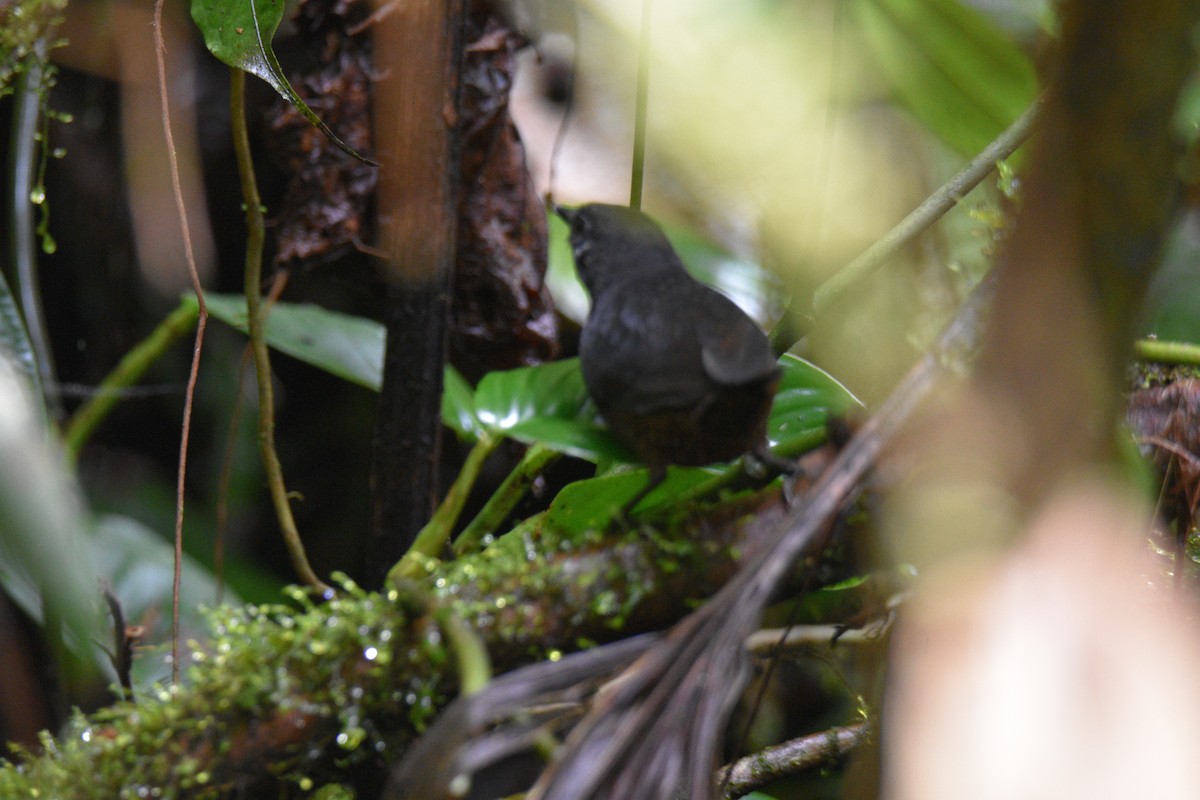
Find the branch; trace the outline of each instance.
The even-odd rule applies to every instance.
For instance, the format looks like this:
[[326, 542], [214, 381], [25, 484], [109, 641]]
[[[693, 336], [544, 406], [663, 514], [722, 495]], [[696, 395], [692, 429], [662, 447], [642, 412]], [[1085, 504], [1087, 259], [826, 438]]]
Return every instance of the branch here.
[[742, 758], [718, 771], [716, 783], [725, 786], [723, 797], [729, 800], [742, 797], [775, 781], [815, 769], [834, 768], [848, 755], [867, 741], [871, 735], [871, 727], [865, 722], [812, 734], [769, 747], [753, 755]]
[[[781, 518], [783, 507], [777, 491], [752, 495], [693, 514], [652, 538], [638, 532], [568, 538], [538, 519], [497, 540], [485, 552], [456, 561], [418, 583], [380, 595], [346, 584], [337, 598], [317, 607], [295, 589], [302, 612], [286, 606], [226, 608], [213, 612], [214, 639], [185, 656], [185, 679], [171, 691], [143, 692], [139, 703], [121, 703], [90, 718], [81, 717], [43, 755], [0, 767], [0, 797], [40, 795], [66, 799], [116, 796], [130, 785], [157, 788], [178, 797], [279, 796], [287, 786], [378, 781], [381, 761], [395, 760], [459, 690], [458, 664], [478, 676], [486, 667], [476, 646], [458, 636], [465, 628], [475, 631], [498, 673], [543, 658], [547, 663], [588, 643], [602, 642], [668, 626], [735, 573], [740, 553], [753, 552], [766, 531]], [[440, 623], [457, 617], [465, 627], [455, 630]]]

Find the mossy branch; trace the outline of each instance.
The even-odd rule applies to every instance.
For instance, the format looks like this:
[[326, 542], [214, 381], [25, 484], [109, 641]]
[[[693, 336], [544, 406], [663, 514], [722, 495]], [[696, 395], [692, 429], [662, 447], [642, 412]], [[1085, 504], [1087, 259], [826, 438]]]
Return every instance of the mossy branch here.
[[370, 594], [345, 581], [337, 598], [318, 606], [298, 589], [294, 598], [303, 607], [271, 606], [220, 609], [214, 613], [214, 638], [203, 646], [193, 642], [182, 686], [145, 695], [137, 704], [121, 703], [90, 718], [79, 716], [61, 740], [48, 740], [44, 754], [0, 768], [0, 797], [39, 795], [74, 800], [119, 797], [132, 786], [158, 791], [161, 797], [307, 796], [326, 783], [361, 784], [378, 779], [381, 762], [393, 761], [463, 684], [460, 668], [473, 673], [465, 683], [476, 688], [488, 668], [481, 649], [461, 631], [472, 630], [499, 672], [587, 645], [669, 625], [722, 585], [737, 567], [737, 553], [749, 551], [783, 512], [777, 493], [765, 493], [695, 514], [654, 538], [634, 533], [566, 538], [536, 522], [502, 537], [484, 552], [451, 564], [409, 588]]

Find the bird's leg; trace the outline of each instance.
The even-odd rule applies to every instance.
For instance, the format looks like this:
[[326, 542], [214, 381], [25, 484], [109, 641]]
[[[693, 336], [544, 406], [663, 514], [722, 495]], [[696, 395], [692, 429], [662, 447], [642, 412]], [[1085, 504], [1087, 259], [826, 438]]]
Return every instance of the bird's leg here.
[[765, 478], [769, 475], [780, 474], [786, 476], [783, 482], [783, 494], [786, 505], [790, 506], [794, 498], [796, 481], [786, 479], [799, 477], [803, 472], [800, 462], [775, 455], [769, 448], [769, 444], [765, 437], [745, 456], [747, 471], [753, 475], [759, 473], [756, 477]]
[[[769, 449], [769, 445], [765, 438], [754, 446], [748, 455], [755, 464], [747, 464], [748, 469], [752, 474], [757, 473], [756, 477], [764, 477], [763, 472], [787, 475], [794, 475], [799, 470], [799, 462], [776, 455]], [[756, 465], [759, 469], [753, 469]]]

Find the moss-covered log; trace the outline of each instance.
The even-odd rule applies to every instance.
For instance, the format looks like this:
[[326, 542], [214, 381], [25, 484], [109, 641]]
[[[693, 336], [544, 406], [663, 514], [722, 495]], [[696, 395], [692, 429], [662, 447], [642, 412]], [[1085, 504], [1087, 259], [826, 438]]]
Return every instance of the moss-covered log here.
[[765, 492], [674, 519], [663, 532], [641, 531], [568, 537], [535, 520], [499, 539], [485, 552], [453, 563], [433, 565], [428, 577], [408, 590], [376, 594], [346, 584], [338, 598], [317, 606], [297, 590], [297, 604], [219, 609], [212, 614], [213, 636], [209, 642], [190, 644], [184, 684], [86, 717], [79, 714], [61, 737], [44, 736], [44, 751], [0, 768], [0, 797], [108, 798], [179, 797], [300, 797], [323, 789], [322, 797], [374, 796], [384, 769], [456, 693], [455, 655], [433, 611], [450, 611], [471, 627], [488, 649], [497, 672], [600, 642], [668, 625], [722, 585], [733, 572], [741, 556], [784, 511], [777, 492]]

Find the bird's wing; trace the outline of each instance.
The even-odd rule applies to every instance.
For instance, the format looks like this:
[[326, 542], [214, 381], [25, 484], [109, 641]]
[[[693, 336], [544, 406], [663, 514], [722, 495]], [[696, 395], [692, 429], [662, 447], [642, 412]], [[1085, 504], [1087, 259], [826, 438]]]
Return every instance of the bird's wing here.
[[703, 308], [702, 321], [697, 330], [702, 364], [706, 373], [712, 381], [723, 386], [740, 386], [767, 379], [778, 374], [779, 368], [765, 335], [751, 319], [727, 298], [708, 287], [699, 287], [703, 290], [696, 299], [698, 307]]
[[701, 362], [700, 347], [690, 315], [680, 315], [672, 291], [648, 283], [643, 291], [626, 294], [620, 304], [597, 304], [584, 329], [581, 350], [585, 378], [592, 396], [601, 409], [617, 407], [625, 413], [644, 414], [671, 408], [685, 407], [700, 402], [714, 387]]

